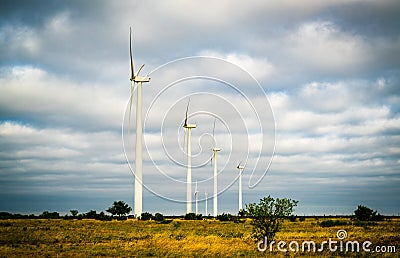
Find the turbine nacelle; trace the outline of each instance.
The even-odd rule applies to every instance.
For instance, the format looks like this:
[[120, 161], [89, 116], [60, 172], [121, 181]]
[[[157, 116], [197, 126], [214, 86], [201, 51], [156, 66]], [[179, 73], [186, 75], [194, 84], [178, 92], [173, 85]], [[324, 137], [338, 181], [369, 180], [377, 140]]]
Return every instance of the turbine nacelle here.
[[131, 81], [138, 82], [148, 82], [150, 81], [150, 77], [146, 76], [142, 77], [144, 76], [136, 76], [132, 79], [131, 80]]
[[214, 147], [212, 150], [215, 152], [220, 151], [221, 151], [221, 148]]
[[186, 124], [182, 126], [185, 128], [190, 129], [196, 128], [198, 126], [195, 124]]

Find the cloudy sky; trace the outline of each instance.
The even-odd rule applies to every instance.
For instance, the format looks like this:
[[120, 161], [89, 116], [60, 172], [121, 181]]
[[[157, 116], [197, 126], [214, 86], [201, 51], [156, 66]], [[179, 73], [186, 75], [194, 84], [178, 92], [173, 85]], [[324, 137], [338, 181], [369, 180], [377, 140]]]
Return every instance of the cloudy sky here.
[[[218, 155], [219, 177], [219, 212], [237, 213], [237, 162], [242, 161], [247, 164], [243, 174], [243, 198], [245, 203], [256, 202], [264, 196], [288, 197], [299, 201], [296, 214], [351, 214], [360, 203], [386, 214], [400, 214], [400, 2], [395, 0], [373, 1], [252, 1], [232, 3], [228, 1], [32, 1], [13, 1], [0, 2], [0, 211], [27, 213], [40, 213], [45, 210], [65, 212], [75, 208], [81, 212], [106, 210], [114, 200], [124, 200], [133, 206], [133, 182], [134, 154], [135, 98], [129, 119], [130, 78], [129, 55], [129, 26], [133, 31], [135, 66], [145, 63], [142, 75], [149, 74], [152, 82], [143, 85], [144, 143], [144, 211], [178, 214], [185, 213], [185, 153], [182, 126], [187, 101], [190, 96], [189, 121], [198, 124], [192, 132], [193, 150], [193, 181], [198, 181], [200, 213], [204, 213], [204, 194], [212, 195], [211, 137], [214, 119], [216, 144], [223, 149]], [[209, 212], [213, 209], [209, 199]]]

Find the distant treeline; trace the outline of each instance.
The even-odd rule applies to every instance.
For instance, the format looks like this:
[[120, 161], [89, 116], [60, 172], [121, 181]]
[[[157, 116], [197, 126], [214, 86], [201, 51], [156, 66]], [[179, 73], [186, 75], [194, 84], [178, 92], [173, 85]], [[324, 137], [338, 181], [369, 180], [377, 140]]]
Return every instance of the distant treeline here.
[[[53, 212], [45, 211], [39, 215], [32, 214], [28, 215], [24, 214], [15, 214], [7, 212], [0, 212], [0, 220], [13, 219], [66, 219], [64, 220], [73, 219], [94, 219], [98, 220], [109, 221], [115, 219], [121, 220], [125, 220], [129, 218], [134, 218], [134, 215], [124, 216], [115, 216], [109, 215], [102, 211], [103, 212], [98, 213], [94, 210], [90, 210], [89, 212], [83, 213], [78, 214], [77, 210], [72, 213], [75, 215], [61, 215], [57, 212]], [[350, 218], [354, 218], [354, 215], [324, 215], [320, 216], [314, 215], [308, 215], [300, 216], [296, 215], [288, 217], [289, 220], [294, 221], [298, 220], [302, 221], [306, 219], [331, 219]], [[166, 216], [156, 213], [156, 215], [158, 214], [162, 216], [166, 219], [183, 219], [187, 220], [210, 219], [215, 217], [212, 216], [202, 216], [201, 214], [195, 215], [194, 213], [190, 214], [182, 215], [176, 215]], [[217, 219], [221, 221], [234, 221], [240, 218], [244, 218], [247, 216], [238, 216], [232, 215], [228, 213], [224, 213], [217, 216], [216, 220]], [[150, 216], [144, 216], [144, 220], [153, 219], [155, 218], [149, 213], [144, 213]], [[382, 220], [383, 219], [399, 218], [400, 216], [392, 216], [382, 216]]]
[[68, 215], [68, 214], [63, 216], [58, 213], [59, 212], [54, 212], [44, 211], [42, 214], [38, 215], [33, 214], [27, 215], [18, 214], [14, 214], [7, 212], [0, 212], [0, 220], [9, 219], [67, 219], [65, 220], [72, 219], [91, 219], [102, 220], [123, 219], [127, 220], [127, 217], [114, 216], [108, 215], [103, 212], [97, 213], [97, 211], [91, 210], [90, 212], [73, 215]]

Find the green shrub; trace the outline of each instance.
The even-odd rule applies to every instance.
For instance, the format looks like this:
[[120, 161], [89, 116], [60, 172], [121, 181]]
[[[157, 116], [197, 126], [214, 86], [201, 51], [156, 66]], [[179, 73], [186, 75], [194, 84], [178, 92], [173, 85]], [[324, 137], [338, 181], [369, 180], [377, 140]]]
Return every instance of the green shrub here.
[[251, 223], [253, 227], [252, 236], [255, 241], [263, 240], [265, 237], [269, 240], [273, 240], [275, 235], [280, 229], [280, 225], [283, 221], [283, 220], [291, 215], [295, 206], [297, 206], [297, 201], [285, 198], [281, 199], [275, 199], [270, 196], [261, 199], [259, 204], [254, 203], [252, 204], [247, 204], [246, 207], [247, 213], [250, 218], [252, 218]]
[[145, 212], [141, 214], [140, 219], [141, 220], [145, 221], [153, 219], [153, 215], [152, 214], [148, 212]]
[[362, 221], [383, 221], [384, 219], [384, 217], [380, 214], [367, 207], [362, 205], [358, 205], [357, 209], [354, 211], [356, 219]]
[[196, 220], [197, 218], [195, 213], [187, 213], [184, 217], [185, 220]]
[[156, 213], [154, 216], [154, 220], [160, 222], [160, 221], [164, 221], [164, 216], [160, 213]]
[[228, 213], [224, 213], [220, 215], [217, 215], [217, 219], [220, 221], [232, 221], [234, 218], [234, 216]]

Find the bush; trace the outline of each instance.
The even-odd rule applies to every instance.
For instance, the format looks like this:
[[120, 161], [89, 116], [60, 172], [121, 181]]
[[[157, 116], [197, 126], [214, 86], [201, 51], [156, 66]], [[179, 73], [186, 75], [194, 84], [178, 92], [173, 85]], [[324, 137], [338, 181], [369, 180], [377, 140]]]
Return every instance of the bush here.
[[277, 198], [276, 200], [270, 196], [261, 199], [259, 204], [254, 203], [246, 205], [247, 215], [252, 218], [251, 225], [253, 226], [252, 235], [255, 241], [264, 240], [265, 236], [269, 240], [273, 240], [275, 235], [280, 229], [280, 225], [283, 220], [292, 214], [294, 206], [297, 206], [297, 201], [285, 198], [281, 199]]
[[356, 219], [362, 221], [381, 221], [385, 218], [380, 214], [376, 212], [378, 211], [373, 211], [373, 210], [367, 207], [362, 205], [358, 205], [357, 209], [354, 211]]
[[84, 217], [88, 219], [96, 219], [98, 215], [96, 211], [95, 210], [91, 210], [85, 214]]
[[299, 219], [300, 222], [304, 222], [305, 220], [305, 216], [300, 216]]
[[164, 216], [160, 213], [156, 213], [154, 216], [154, 220], [160, 222], [160, 221], [164, 221]]
[[120, 216], [120, 217], [129, 213], [132, 209], [128, 204], [123, 201], [114, 201], [113, 205], [106, 210], [108, 212], [112, 214], [112, 215], [116, 215]]
[[228, 213], [224, 213], [220, 215], [217, 215], [217, 219], [220, 221], [232, 221], [234, 218], [234, 216]]
[[185, 220], [196, 220], [197, 218], [195, 213], [187, 213], [184, 217]]
[[154, 217], [153, 216], [152, 214], [148, 212], [145, 212], [141, 214], [140, 219], [141, 220], [145, 221], [150, 220]]
[[52, 212], [44, 211], [40, 216], [39, 214], [39, 218], [50, 219], [59, 219], [60, 217], [58, 212]]
[[293, 215], [292, 215], [288, 217], [289, 221], [294, 222], [296, 222], [297, 217]]
[[370, 221], [360, 221], [358, 220], [354, 222], [354, 226], [358, 226], [366, 228], [370, 226], [374, 226], [378, 223]]

